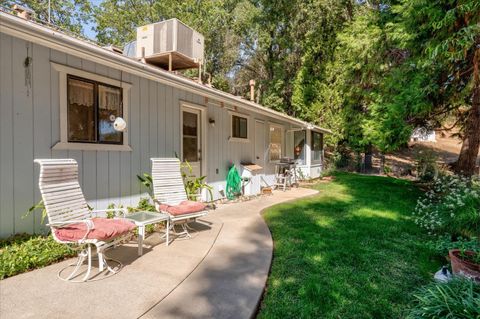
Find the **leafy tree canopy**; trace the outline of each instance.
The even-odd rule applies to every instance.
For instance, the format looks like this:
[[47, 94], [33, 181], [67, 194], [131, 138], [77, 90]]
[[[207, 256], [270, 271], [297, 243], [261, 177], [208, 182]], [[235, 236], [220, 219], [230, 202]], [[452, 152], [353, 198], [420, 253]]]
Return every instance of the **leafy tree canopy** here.
[[[77, 34], [83, 34], [83, 27], [91, 18], [93, 7], [89, 0], [50, 0], [50, 20], [52, 24], [61, 28]], [[10, 8], [15, 4], [27, 7], [35, 11], [35, 18], [42, 21], [48, 21], [48, 0], [18, 0], [13, 1], [9, 0], [0, 0], [0, 6], [6, 8]]]

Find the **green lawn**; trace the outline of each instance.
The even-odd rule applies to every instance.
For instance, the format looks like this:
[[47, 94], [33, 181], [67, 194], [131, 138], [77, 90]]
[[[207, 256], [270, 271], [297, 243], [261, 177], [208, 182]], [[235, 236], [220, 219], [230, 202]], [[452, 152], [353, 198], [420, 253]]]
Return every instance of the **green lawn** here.
[[274, 258], [265, 296], [259, 314], [259, 318], [399, 318], [404, 317], [415, 289], [428, 281], [442, 263], [425, 246], [426, 236], [413, 222], [410, 216], [419, 193], [411, 183], [397, 179], [342, 173], [338, 173], [334, 182], [318, 184], [314, 187], [320, 191], [319, 195], [290, 203], [279, 205], [268, 210], [264, 215], [274, 238]]

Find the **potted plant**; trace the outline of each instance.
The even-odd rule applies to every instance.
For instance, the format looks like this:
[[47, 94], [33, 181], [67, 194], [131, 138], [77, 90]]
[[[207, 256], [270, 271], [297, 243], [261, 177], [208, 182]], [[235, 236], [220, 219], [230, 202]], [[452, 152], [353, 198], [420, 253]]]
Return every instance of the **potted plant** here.
[[480, 252], [470, 251], [472, 250], [457, 249], [453, 249], [449, 251], [449, 255], [451, 263], [453, 273], [466, 276], [480, 282]]
[[447, 241], [444, 237], [440, 237], [436, 240], [442, 247], [445, 241], [449, 247], [441, 252], [448, 253], [454, 274], [460, 274], [480, 281], [480, 179], [476, 177], [467, 177], [455, 175], [445, 175], [434, 179], [425, 195], [419, 198], [414, 213], [414, 220], [420, 227], [424, 228], [432, 235], [447, 236]]

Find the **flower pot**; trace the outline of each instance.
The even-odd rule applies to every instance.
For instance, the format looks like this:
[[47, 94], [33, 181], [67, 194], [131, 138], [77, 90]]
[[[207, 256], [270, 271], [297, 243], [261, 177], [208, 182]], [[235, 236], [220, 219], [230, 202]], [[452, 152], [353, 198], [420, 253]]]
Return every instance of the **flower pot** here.
[[[480, 265], [467, 260], [464, 260], [461, 255], [461, 251], [458, 249], [454, 249], [449, 251], [449, 256], [451, 261], [452, 271], [453, 273], [465, 276], [473, 279], [480, 282]], [[464, 254], [466, 255], [473, 256], [475, 253], [472, 251], [465, 251]]]

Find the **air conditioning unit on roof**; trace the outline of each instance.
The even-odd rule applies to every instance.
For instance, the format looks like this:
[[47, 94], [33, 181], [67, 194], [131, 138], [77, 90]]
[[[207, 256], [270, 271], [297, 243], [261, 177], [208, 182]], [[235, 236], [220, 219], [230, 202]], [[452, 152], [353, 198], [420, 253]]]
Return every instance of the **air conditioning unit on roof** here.
[[148, 63], [156, 65], [166, 69], [173, 70], [196, 68], [203, 63], [204, 55], [204, 39], [203, 35], [189, 27], [177, 19], [170, 19], [164, 21], [143, 26], [137, 28], [136, 55], [137, 58], [143, 58]]

